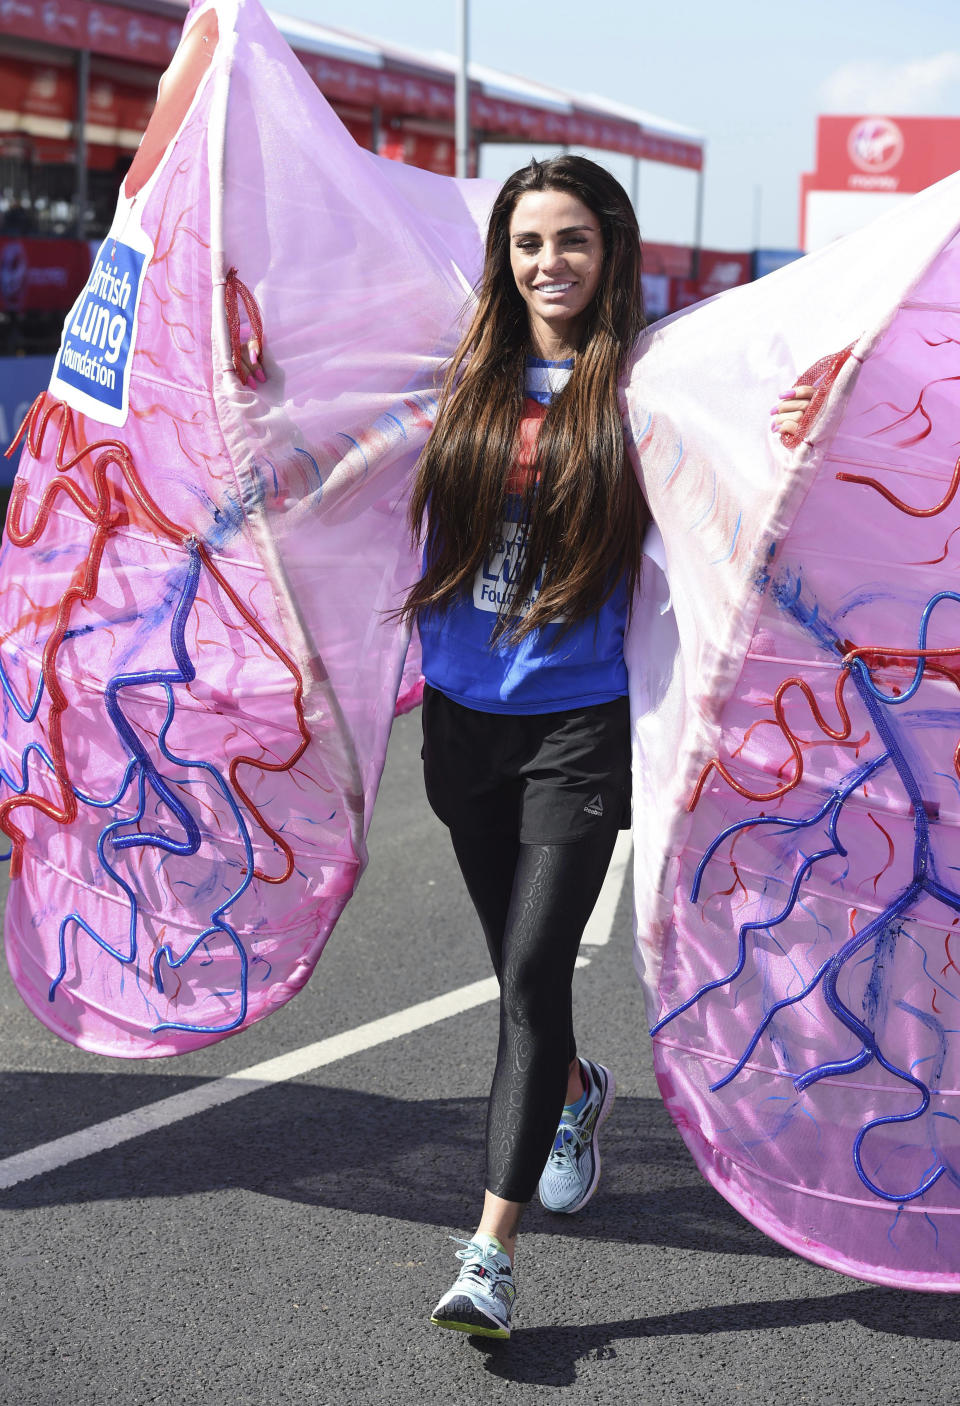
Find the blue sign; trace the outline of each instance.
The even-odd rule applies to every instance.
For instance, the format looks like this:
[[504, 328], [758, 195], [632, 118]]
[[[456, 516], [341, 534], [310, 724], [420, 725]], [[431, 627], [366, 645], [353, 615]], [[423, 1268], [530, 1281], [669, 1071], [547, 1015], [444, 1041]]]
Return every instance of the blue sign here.
[[65, 324], [55, 370], [60, 389], [69, 398], [68, 386], [86, 398], [79, 406], [95, 414], [102, 408], [100, 418], [112, 423], [125, 416], [129, 363], [132, 352], [142, 276], [148, 257], [146, 253], [108, 235], [97, 253], [89, 279]]
[[[0, 449], [4, 450], [8, 447], [36, 397], [48, 387], [54, 362], [52, 355], [0, 358]], [[10, 459], [0, 458], [0, 485], [12, 484], [16, 468], [16, 456]]]
[[768, 249], [757, 249], [752, 252], [752, 278], [756, 280], [802, 257], [804, 251], [796, 250]]

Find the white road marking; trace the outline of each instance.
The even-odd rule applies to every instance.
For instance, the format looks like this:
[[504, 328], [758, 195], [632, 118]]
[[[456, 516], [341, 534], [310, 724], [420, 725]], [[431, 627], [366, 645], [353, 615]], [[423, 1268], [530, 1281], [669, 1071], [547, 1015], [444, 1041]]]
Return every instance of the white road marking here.
[[[6, 1189], [264, 1088], [290, 1080], [494, 1000], [498, 994], [496, 979], [491, 977], [425, 1001], [398, 1012], [147, 1105], [12, 1156], [0, 1161], [0, 1189]], [[622, 832], [617, 841], [609, 870], [583, 937], [583, 946], [594, 947], [608, 943], [631, 854], [630, 832]], [[578, 957], [577, 966], [589, 965], [589, 955]]]
[[492, 976], [331, 1037], [249, 1067], [193, 1089], [160, 1100], [0, 1161], [0, 1189], [8, 1188], [76, 1161], [277, 1083], [284, 1082], [494, 1000], [498, 994], [497, 980]]

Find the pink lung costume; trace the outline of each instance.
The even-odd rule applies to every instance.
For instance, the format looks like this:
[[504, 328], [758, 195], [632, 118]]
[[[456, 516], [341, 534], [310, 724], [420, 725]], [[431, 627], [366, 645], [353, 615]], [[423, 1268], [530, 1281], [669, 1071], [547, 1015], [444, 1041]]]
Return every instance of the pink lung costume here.
[[[217, 0], [192, 12], [173, 71], [186, 71], [169, 137], [154, 132], [65, 330], [51, 389], [31, 410], [0, 563], [1, 823], [13, 845], [6, 953], [23, 1000], [54, 1031], [86, 1049], [123, 1057], [174, 1055], [222, 1038], [287, 1001], [306, 981], [365, 864], [365, 839], [395, 709], [417, 701], [417, 652], [389, 617], [419, 567], [403, 516], [411, 471], [431, 425], [435, 381], [472, 294], [491, 189], [385, 163], [356, 148], [257, 4]], [[651, 560], [627, 642], [634, 721], [637, 953], [664, 1100], [705, 1176], [745, 1216], [799, 1254], [869, 1281], [937, 1290], [960, 1288], [960, 1142], [955, 1035], [960, 1024], [960, 849], [950, 831], [960, 811], [960, 591], [951, 589], [958, 524], [957, 387], [960, 382], [960, 258], [953, 179], [836, 246], [659, 326], [646, 336], [625, 386], [625, 412], [650, 504], [663, 535], [670, 584]], [[818, 385], [809, 415], [790, 441], [769, 434], [767, 408], [801, 371]], [[268, 382], [244, 387], [236, 373], [243, 324], [263, 323]]]

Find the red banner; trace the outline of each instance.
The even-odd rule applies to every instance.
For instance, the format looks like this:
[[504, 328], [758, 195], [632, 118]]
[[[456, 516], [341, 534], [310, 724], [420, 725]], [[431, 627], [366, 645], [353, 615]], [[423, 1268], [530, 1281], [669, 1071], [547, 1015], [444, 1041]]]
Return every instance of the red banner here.
[[[3, 0], [4, 33], [149, 64], [164, 70], [178, 42], [181, 28], [176, 22], [111, 4], [92, 4], [85, 0]], [[563, 112], [474, 92], [471, 97], [471, 120], [474, 130], [536, 143], [595, 147], [696, 170], [702, 167], [703, 151], [697, 143], [650, 132], [634, 123], [581, 110]], [[298, 58], [329, 101], [360, 107], [379, 107], [383, 114], [453, 122], [455, 88], [445, 74], [412, 74], [298, 50]], [[75, 80], [71, 67], [54, 64], [12, 65], [3, 59], [0, 74], [5, 106], [21, 112], [73, 120]], [[128, 130], [143, 130], [156, 95], [93, 74], [88, 122]], [[432, 151], [428, 168], [446, 170], [446, 156]]]
[[86, 241], [70, 240], [0, 237], [0, 308], [7, 312], [66, 312], [72, 305], [87, 279], [91, 265], [90, 248]]
[[[475, 131], [507, 135], [537, 143], [593, 146], [697, 170], [703, 163], [702, 149], [698, 144], [643, 131], [636, 124], [614, 118], [600, 118], [583, 111], [561, 112], [474, 92], [471, 96], [471, 124]], [[384, 113], [451, 120], [454, 112], [453, 83], [422, 77], [412, 77], [321, 55], [298, 53], [299, 59], [330, 102], [379, 105]]]
[[179, 41], [181, 26], [175, 22], [139, 11], [127, 10], [111, 4], [90, 4], [82, 0], [3, 0], [3, 34], [147, 63], [165, 69]]
[[817, 166], [810, 188], [824, 190], [894, 191], [915, 194], [960, 168], [960, 117], [820, 116], [818, 120]]
[[297, 51], [298, 58], [328, 100], [381, 107], [384, 111], [427, 117], [453, 118], [453, 87], [426, 77], [414, 77], [379, 68], [366, 66], [331, 57]]

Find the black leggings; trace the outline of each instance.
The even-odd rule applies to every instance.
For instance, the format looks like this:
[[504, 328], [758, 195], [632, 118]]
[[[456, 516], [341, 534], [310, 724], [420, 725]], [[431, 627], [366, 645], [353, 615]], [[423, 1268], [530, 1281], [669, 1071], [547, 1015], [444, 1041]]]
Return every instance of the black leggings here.
[[516, 1202], [530, 1201], [548, 1157], [565, 1100], [569, 1062], [577, 1055], [572, 1020], [572, 978], [581, 937], [605, 877], [618, 831], [606, 825], [583, 838], [556, 844], [527, 844], [510, 835], [469, 833], [451, 828], [453, 846], [471, 898], [477, 910], [501, 989], [499, 1048], [487, 1114], [487, 1188], [497, 1196]]

